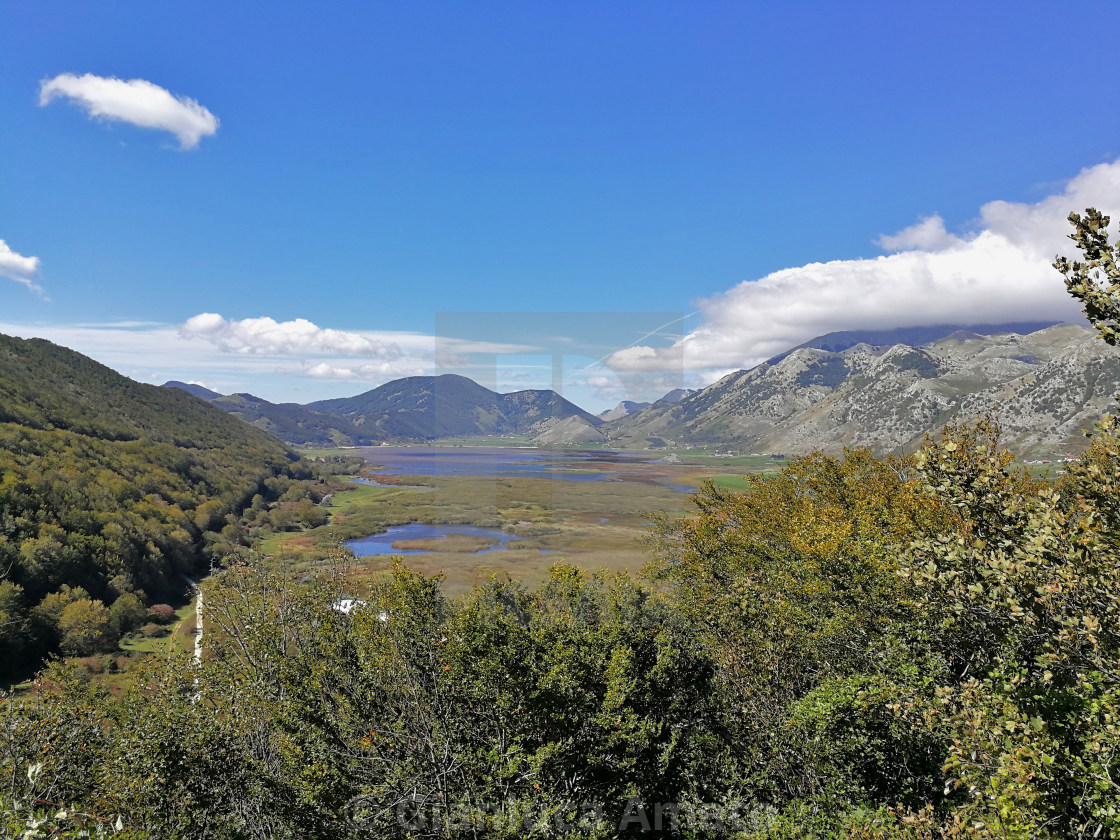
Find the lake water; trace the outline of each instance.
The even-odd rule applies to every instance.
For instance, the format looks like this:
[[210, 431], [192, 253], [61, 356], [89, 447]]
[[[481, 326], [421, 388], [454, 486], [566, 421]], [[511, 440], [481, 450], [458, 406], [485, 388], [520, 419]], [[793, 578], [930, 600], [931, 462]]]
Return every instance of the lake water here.
[[436, 476], [470, 475], [483, 476], [522, 475], [537, 476], [569, 481], [599, 481], [617, 478], [618, 473], [611, 470], [611, 466], [621, 463], [639, 464], [650, 460], [641, 453], [629, 453], [586, 451], [562, 451], [509, 448], [405, 447], [377, 447], [364, 450], [363, 455], [376, 471], [379, 467], [388, 474]]
[[[466, 525], [433, 525], [418, 523], [412, 523], [407, 525], [391, 527], [384, 533], [345, 542], [357, 557], [380, 555], [415, 555], [433, 553], [426, 550], [402, 550], [393, 548], [393, 543], [406, 540], [435, 540], [450, 535], [461, 535], [479, 537], [496, 540], [498, 544], [474, 553], [487, 554], [507, 549], [507, 543], [518, 538], [497, 528], [488, 528]], [[549, 553], [544, 550], [538, 553]]]
[[[352, 479], [358, 483], [406, 489], [437, 490], [431, 486], [386, 484], [377, 480], [379, 476], [439, 476], [531, 477], [570, 482], [609, 482], [638, 481], [657, 484], [680, 493], [692, 492], [697, 488], [673, 482], [655, 453], [596, 450], [550, 450], [522, 448], [411, 447], [369, 447], [360, 452], [370, 466], [365, 477]], [[413, 524], [390, 527], [387, 532], [345, 542], [356, 556], [429, 554], [433, 552], [418, 549], [402, 550], [393, 548], [393, 543], [408, 540], [436, 540], [453, 534], [494, 539], [495, 545], [475, 553], [484, 554], [507, 550], [507, 544], [518, 538], [499, 529], [464, 525]], [[607, 518], [599, 518], [600, 525], [607, 522]]]
[[349, 480], [353, 483], [363, 484], [369, 486], [404, 489], [413, 489], [434, 490], [435, 488], [429, 485], [417, 484], [405, 484], [391, 483], [378, 481], [374, 478], [362, 477], [356, 477]]
[[[404, 447], [372, 447], [361, 452], [375, 473], [368, 480], [377, 484], [377, 472], [387, 475], [453, 476], [462, 475], [503, 477], [514, 476], [537, 477], [576, 482], [621, 480], [625, 477], [617, 470], [620, 465], [630, 469], [647, 465], [655, 467], [658, 456], [647, 453], [600, 450], [552, 450], [509, 448]], [[696, 488], [664, 481], [658, 482], [678, 492], [691, 492]]]

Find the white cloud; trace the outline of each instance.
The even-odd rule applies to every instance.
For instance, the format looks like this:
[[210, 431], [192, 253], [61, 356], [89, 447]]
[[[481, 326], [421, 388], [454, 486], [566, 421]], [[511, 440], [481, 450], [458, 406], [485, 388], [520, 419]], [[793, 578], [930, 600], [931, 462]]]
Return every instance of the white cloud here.
[[333, 357], [305, 359], [282, 353], [231, 352], [214, 343], [185, 337], [180, 328], [169, 324], [125, 322], [40, 325], [0, 323], [0, 333], [28, 338], [39, 336], [89, 356], [136, 380], [158, 384], [171, 380], [197, 382], [222, 393], [249, 392], [275, 402], [305, 402], [355, 393], [353, 385], [340, 389], [339, 380], [366, 380], [376, 384], [403, 376], [420, 374], [431, 368], [433, 337], [410, 333], [383, 333], [378, 340], [385, 344], [399, 344], [404, 354], [395, 360]]
[[182, 149], [194, 149], [202, 137], [215, 134], [219, 126], [218, 118], [194, 99], [175, 95], [163, 88], [143, 79], [124, 80], [87, 74], [80, 76], [70, 73], [63, 73], [40, 84], [40, 105], [46, 105], [58, 97], [70, 98], [94, 118], [126, 122], [140, 127], [166, 131], [176, 135]]
[[310, 377], [320, 379], [351, 379], [355, 378], [354, 370], [348, 368], [338, 367], [326, 362], [321, 362], [305, 369], [305, 374]]
[[362, 364], [355, 366], [340, 366], [327, 362], [322, 362], [303, 368], [303, 375], [315, 379], [386, 381], [398, 377], [423, 375], [427, 372], [426, 368], [412, 360], [411, 363], [400, 365], [390, 362], [374, 364]]
[[892, 236], [880, 237], [879, 244], [895, 253], [875, 258], [814, 263], [773, 273], [758, 280], [745, 282], [699, 303], [703, 319], [700, 326], [669, 348], [632, 347], [612, 355], [606, 364], [618, 371], [691, 370], [709, 381], [720, 372], [749, 367], [802, 342], [831, 331], [945, 324], [972, 324], [1079, 319], [1081, 312], [1052, 265], [1055, 253], [1074, 254], [1067, 217], [1071, 210], [1120, 208], [1120, 160], [1083, 170], [1057, 193], [1035, 203], [992, 201], [981, 208], [975, 231], [958, 237], [948, 233], [940, 216], [933, 216]]
[[26, 286], [29, 290], [42, 294], [43, 289], [32, 280], [38, 273], [40, 265], [39, 257], [30, 257], [22, 255], [12, 250], [4, 240], [0, 239], [0, 277], [4, 277]]
[[880, 236], [875, 242], [884, 250], [889, 251], [920, 250], [936, 250], [946, 248], [961, 242], [959, 238], [948, 233], [942, 218], [935, 214], [910, 227], [904, 229], [897, 234]]
[[689, 384], [681, 371], [633, 371], [613, 370], [598, 366], [565, 380], [566, 390], [581, 395], [573, 401], [585, 407], [595, 404], [613, 408], [619, 401], [650, 402], [657, 400], [672, 390], [684, 387]]
[[[454, 372], [469, 376], [484, 385], [504, 390], [551, 386], [553, 369], [550, 358], [539, 365], [518, 366], [516, 358], [540, 349], [521, 345], [451, 339], [413, 332], [393, 331], [346, 333], [379, 345], [400, 347], [400, 355], [390, 359], [367, 355], [286, 351], [293, 345], [270, 338], [246, 350], [243, 341], [230, 340], [228, 325], [239, 323], [212, 314], [190, 321], [210, 330], [210, 341], [184, 334], [183, 326], [143, 321], [121, 321], [109, 323], [21, 324], [0, 321], [0, 334], [43, 338], [82, 353], [138, 381], [160, 384], [173, 379], [198, 384], [224, 394], [247, 392], [274, 402], [304, 402], [351, 395], [401, 377]], [[617, 373], [595, 365], [567, 373], [563, 394], [586, 409], [596, 411], [613, 406], [620, 399], [651, 400], [682, 384], [682, 373]], [[436, 362], [440, 347], [450, 347], [464, 363], [451, 369]], [[331, 342], [307, 342], [303, 346], [326, 346]], [[338, 346], [371, 346], [360, 342]], [[535, 380], [527, 375], [535, 369]]]
[[242, 354], [284, 355], [292, 353], [380, 357], [389, 361], [401, 356], [400, 346], [366, 334], [323, 328], [303, 318], [280, 323], [269, 317], [229, 320], [216, 313], [202, 313], [187, 320], [179, 330], [184, 338], [206, 340], [224, 351]]

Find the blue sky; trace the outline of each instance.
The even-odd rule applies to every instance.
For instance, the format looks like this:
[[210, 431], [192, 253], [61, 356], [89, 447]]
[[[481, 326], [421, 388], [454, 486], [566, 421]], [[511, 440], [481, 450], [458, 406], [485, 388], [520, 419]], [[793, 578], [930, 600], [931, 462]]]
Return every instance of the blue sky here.
[[[0, 7], [0, 240], [6, 242], [8, 274], [0, 277], [0, 332], [51, 337], [145, 381], [179, 378], [298, 401], [359, 392], [395, 376], [442, 368], [432, 349], [439, 313], [484, 312], [458, 340], [451, 368], [469, 370], [475, 350], [498, 355], [497, 386], [551, 384], [558, 337], [573, 345], [564, 363], [565, 393], [594, 408], [676, 382], [699, 384], [826, 330], [950, 319], [966, 322], [1073, 316], [1057, 278], [1038, 268], [1060, 246], [1064, 214], [1085, 200], [1120, 214], [1120, 98], [1109, 56], [1120, 13], [1112, 4], [1004, 3], [377, 3], [373, 4], [16, 2]], [[90, 118], [79, 94], [90, 78], [144, 81], [194, 102], [217, 121], [216, 129], [187, 139], [125, 119]], [[570, 335], [526, 336], [501, 312], [547, 314]], [[580, 336], [578, 312], [618, 313], [617, 334]], [[918, 292], [929, 273], [937, 305], [924, 306]], [[648, 337], [662, 315], [688, 316]]]

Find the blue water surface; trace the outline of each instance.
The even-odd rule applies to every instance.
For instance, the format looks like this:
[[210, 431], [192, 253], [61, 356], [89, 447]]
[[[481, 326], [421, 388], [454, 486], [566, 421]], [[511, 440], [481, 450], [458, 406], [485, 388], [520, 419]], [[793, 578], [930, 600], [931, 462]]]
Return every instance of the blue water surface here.
[[[348, 541], [344, 544], [358, 557], [380, 555], [416, 555], [434, 553], [426, 550], [402, 550], [393, 548], [393, 543], [401, 540], [439, 539], [452, 534], [481, 537], [496, 540], [497, 544], [489, 548], [483, 549], [475, 553], [480, 555], [506, 550], [508, 542], [518, 539], [516, 535], [507, 533], [498, 528], [489, 528], [467, 525], [434, 525], [419, 523], [412, 523], [407, 525], [393, 526], [383, 533]], [[542, 550], [538, 553], [552, 553]]]

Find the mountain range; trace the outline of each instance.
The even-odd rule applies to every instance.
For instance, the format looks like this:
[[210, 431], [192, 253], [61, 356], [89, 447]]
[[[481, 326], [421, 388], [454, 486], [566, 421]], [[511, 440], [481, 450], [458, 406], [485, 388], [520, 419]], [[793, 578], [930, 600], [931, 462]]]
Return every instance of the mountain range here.
[[653, 403], [625, 401], [595, 417], [551, 390], [532, 390], [499, 394], [459, 375], [417, 376], [393, 381], [354, 397], [302, 404], [274, 404], [248, 394], [221, 396], [199, 386], [170, 381], [167, 385], [189, 391], [292, 444], [362, 445], [473, 436], [527, 435], [531, 443], [544, 446], [597, 444], [622, 448], [701, 447], [745, 452], [798, 454], [820, 449], [834, 453], [846, 446], [866, 446], [878, 452], [907, 450], [953, 418], [966, 419], [989, 411], [999, 416], [1007, 444], [1021, 455], [1041, 457], [1076, 452], [1084, 445], [1084, 431], [1112, 406], [1114, 394], [1120, 391], [1120, 352], [1100, 341], [1089, 327], [1076, 324], [1020, 323], [963, 327], [952, 325], [889, 330], [836, 332], [818, 337], [750, 369], [737, 371], [700, 390], [677, 389]]
[[[463, 376], [448, 374], [437, 376], [416, 376], [395, 380], [354, 397], [326, 400], [303, 405], [292, 403], [275, 404], [247, 394], [202, 398], [294, 445], [368, 445], [384, 442], [404, 442], [455, 437], [537, 434], [547, 430], [553, 422], [571, 419], [593, 430], [604, 422], [550, 390], [526, 390], [502, 394], [484, 387]], [[171, 381], [165, 386], [195, 391], [199, 387]]]
[[1075, 324], [1057, 324], [1023, 334], [1011, 331], [982, 335], [968, 329], [957, 329], [918, 346], [905, 344], [873, 345], [834, 333], [833, 351], [810, 343], [748, 370], [737, 371], [673, 405], [647, 408], [604, 425], [603, 432], [616, 447], [693, 446], [728, 448], [741, 452], [798, 454], [816, 450], [835, 452], [846, 446], [869, 448], [877, 452], [906, 451], [952, 419], [967, 419], [990, 411], [1000, 419], [1005, 444], [1022, 456], [1073, 454], [1085, 446], [1084, 432], [1114, 405], [1114, 396], [1120, 389], [1120, 351], [1099, 340], [1091, 328]]

